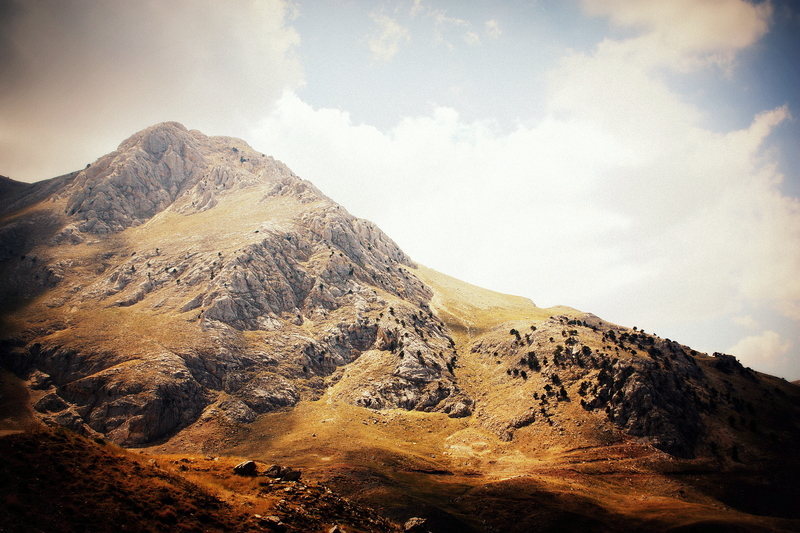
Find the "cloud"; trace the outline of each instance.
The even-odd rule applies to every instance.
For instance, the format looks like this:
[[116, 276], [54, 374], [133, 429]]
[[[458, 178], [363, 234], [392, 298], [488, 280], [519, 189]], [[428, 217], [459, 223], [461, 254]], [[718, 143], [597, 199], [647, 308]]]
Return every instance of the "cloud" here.
[[[508, 135], [498, 132], [487, 122], [464, 123], [453, 109], [436, 108], [431, 115], [406, 118], [387, 134], [365, 125], [354, 126], [347, 115], [331, 109], [314, 110], [291, 94], [278, 104], [279, 114], [271, 117], [254, 137], [286, 154], [286, 161], [304, 162], [298, 171], [358, 214], [380, 220], [385, 230], [419, 253], [441, 258], [433, 250], [449, 249], [449, 262], [438, 267], [454, 273], [473, 267], [472, 275], [483, 269], [508, 273], [507, 279], [529, 278], [528, 295], [552, 303], [572, 303], [592, 310], [624, 297], [625, 317], [662, 321], [674, 315], [693, 321], [740, 309], [746, 302], [779, 304], [800, 300], [792, 272], [800, 271], [795, 234], [800, 216], [791, 209], [794, 201], [778, 193], [774, 168], [762, 161], [761, 142], [782, 114], [779, 110], [757, 117], [750, 128], [721, 135], [702, 130], [693, 123], [693, 111], [676, 104], [676, 116], [662, 124], [640, 124], [635, 107], [613, 121], [602, 112], [553, 115], [530, 128], [520, 126]], [[470, 260], [474, 256], [498, 258], [497, 262]], [[510, 284], [500, 289], [511, 291], [526, 290]], [[374, 199], [392, 197], [392, 206]], [[489, 225], [484, 217], [500, 213]], [[470, 281], [489, 282], [489, 275]], [[498, 259], [514, 256], [511, 262]]]
[[732, 318], [732, 322], [737, 325], [753, 330], [758, 328], [759, 324], [756, 319], [749, 315], [745, 315], [741, 316], [737, 316]]
[[423, 13], [426, 9], [422, 4], [422, 0], [414, 0], [410, 13], [412, 17], [416, 17], [418, 14]]
[[379, 62], [389, 62], [398, 52], [402, 43], [410, 41], [410, 33], [408, 29], [400, 24], [394, 19], [384, 14], [374, 13], [369, 16], [378, 26], [378, 30], [368, 36], [368, 42], [372, 55], [373, 59]]
[[485, 26], [485, 31], [488, 36], [493, 39], [498, 39], [502, 35], [502, 31], [500, 27], [499, 22], [495, 19], [491, 19], [486, 21]]
[[465, 34], [464, 38], [467, 43], [471, 45], [477, 45], [481, 44], [480, 38], [477, 33], [471, 30], [470, 30]]
[[[397, 6], [393, 12], [395, 17], [391, 17], [382, 12], [377, 11], [369, 14], [375, 26], [366, 38], [374, 61], [385, 63], [393, 59], [403, 46], [411, 41], [411, 28], [413, 28], [415, 36], [422, 36], [416, 42], [428, 42], [431, 37], [434, 45], [442, 45], [451, 51], [456, 50], [461, 42], [473, 47], [482, 44], [481, 35], [470, 20], [449, 15], [446, 9], [436, 8], [420, 0], [414, 0], [409, 8], [407, 2]], [[496, 39], [502, 33], [498, 23], [495, 19], [485, 22], [485, 31], [488, 38]]]
[[776, 332], [771, 330], [767, 330], [758, 335], [749, 336], [742, 339], [736, 344], [728, 349], [727, 352], [737, 357], [746, 365], [772, 370], [779, 368], [781, 365], [786, 363], [786, 356], [793, 344], [787, 340], [782, 339], [780, 335]]
[[448, 34], [457, 29], [461, 37], [467, 44], [472, 45], [480, 44], [480, 37], [473, 29], [472, 23], [465, 19], [448, 16], [447, 11], [443, 9], [436, 9], [425, 7], [420, 10], [416, 10], [418, 4], [415, 4], [413, 14], [423, 12], [426, 19], [433, 20], [434, 26], [434, 41], [445, 45], [448, 49], [453, 50], [456, 48]]
[[[28, 181], [46, 178], [80, 168], [108, 151], [133, 132], [161, 121], [176, 120], [209, 133], [240, 134], [255, 118], [267, 112], [286, 87], [299, 88], [304, 75], [294, 52], [300, 41], [297, 33], [286, 23], [292, 7], [281, 0], [242, 1], [221, 3], [213, 0], [132, 3], [119, 0], [98, 3], [90, 0], [20, 0], [3, 24], [4, 48], [12, 54], [2, 60], [3, 95], [0, 99], [0, 150], [1, 172]], [[30, 157], [34, 146], [47, 147], [47, 157]]]
[[[660, 303], [644, 315], [662, 322], [670, 316], [704, 321], [722, 313], [738, 313], [747, 302], [781, 311], [788, 317], [800, 300], [800, 279], [790, 273], [800, 271], [800, 207], [797, 199], [782, 193], [779, 186], [783, 178], [765, 145], [773, 130], [791, 117], [785, 106], [758, 114], [747, 128], [726, 133], [713, 132], [704, 127], [700, 110], [687, 102], [647, 66], [630, 60], [632, 44], [605, 41], [590, 53], [571, 53], [564, 56], [558, 68], [549, 73], [548, 110], [563, 120], [589, 124], [614, 140], [620, 151], [598, 156], [598, 161], [617, 160], [610, 170], [597, 177], [602, 183], [596, 198], [598, 205], [632, 222], [628, 228], [614, 237], [625, 252], [626, 261], [642, 280], [647, 280], [649, 298]], [[642, 287], [630, 283], [620, 296], [636, 299]]]
[[707, 64], [715, 64], [724, 68], [729, 68], [737, 52], [752, 45], [767, 33], [773, 10], [770, 2], [754, 4], [741, 0], [672, 0], [667, 2], [659, 0], [582, 0], [583, 8], [587, 14], [607, 17], [616, 26], [638, 30], [639, 35], [626, 40], [613, 43], [633, 52], [637, 61], [657, 65], [667, 65], [683, 71], [695, 69]]

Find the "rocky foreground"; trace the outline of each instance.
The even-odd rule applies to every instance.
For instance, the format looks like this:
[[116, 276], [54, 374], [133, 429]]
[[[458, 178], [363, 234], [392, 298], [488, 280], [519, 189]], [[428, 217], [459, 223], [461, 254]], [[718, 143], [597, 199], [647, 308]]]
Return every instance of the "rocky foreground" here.
[[271, 532], [382, 533], [414, 530], [392, 524], [367, 507], [351, 502], [324, 486], [261, 472], [234, 473], [229, 459], [214, 457], [154, 457], [132, 454], [98, 439], [91, 441], [59, 429], [0, 438], [0, 451], [6, 459], [0, 467], [0, 527], [3, 531], [110, 532], [202, 531], [207, 532]]

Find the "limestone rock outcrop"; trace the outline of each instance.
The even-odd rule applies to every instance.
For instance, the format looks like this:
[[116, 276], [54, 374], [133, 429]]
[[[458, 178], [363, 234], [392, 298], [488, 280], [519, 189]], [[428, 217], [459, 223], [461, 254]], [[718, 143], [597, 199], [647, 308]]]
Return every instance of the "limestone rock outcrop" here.
[[440, 410], [462, 417], [470, 412], [471, 401], [447, 368], [453, 342], [427, 306], [433, 292], [413, 275], [413, 263], [392, 240], [370, 222], [355, 218], [281, 163], [256, 151], [238, 139], [206, 136], [176, 123], [163, 123], [139, 132], [84, 169], [40, 187], [6, 185], [2, 190], [9, 204], [28, 206], [25, 211], [12, 212], [0, 227], [0, 242], [8, 244], [0, 266], [7, 282], [0, 292], [10, 302], [47, 294], [40, 307], [27, 306], [28, 318], [39, 326], [24, 328], [2, 339], [2, 363], [24, 377], [47, 375], [47, 394], [35, 406], [44, 420], [103, 435], [123, 445], [138, 445], [159, 439], [213, 412], [235, 423], [250, 423], [260, 414], [291, 407], [304, 398], [316, 398], [337, 378], [336, 371], [374, 350], [398, 358], [394, 369], [353, 386], [348, 401], [378, 409], [393, 408]]

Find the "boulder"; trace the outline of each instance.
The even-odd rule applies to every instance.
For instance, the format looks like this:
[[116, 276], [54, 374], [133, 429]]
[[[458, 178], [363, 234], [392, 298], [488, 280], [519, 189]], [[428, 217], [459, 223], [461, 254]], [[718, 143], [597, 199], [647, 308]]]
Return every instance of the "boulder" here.
[[298, 481], [301, 477], [301, 471], [292, 469], [287, 466], [282, 473], [281, 480], [284, 481]]
[[403, 531], [407, 533], [427, 533], [428, 530], [426, 526], [427, 522], [427, 519], [418, 517], [414, 517], [406, 521], [404, 525]]
[[282, 469], [283, 468], [278, 465], [272, 465], [265, 471], [264, 475], [268, 476], [269, 477], [277, 479], [281, 477]]
[[270, 531], [281, 532], [286, 531], [286, 526], [281, 520], [279, 516], [274, 515], [270, 515], [262, 518], [259, 522], [259, 526], [266, 527]]
[[49, 393], [36, 402], [34, 409], [41, 413], [55, 413], [60, 412], [68, 408], [69, 406], [64, 400], [54, 393]]
[[302, 474], [300, 470], [295, 470], [290, 467], [283, 467], [279, 465], [270, 465], [264, 473], [265, 476], [284, 481], [299, 481]]
[[233, 473], [237, 475], [244, 476], [253, 476], [257, 471], [257, 466], [255, 462], [250, 460], [247, 460], [240, 463], [233, 468]]

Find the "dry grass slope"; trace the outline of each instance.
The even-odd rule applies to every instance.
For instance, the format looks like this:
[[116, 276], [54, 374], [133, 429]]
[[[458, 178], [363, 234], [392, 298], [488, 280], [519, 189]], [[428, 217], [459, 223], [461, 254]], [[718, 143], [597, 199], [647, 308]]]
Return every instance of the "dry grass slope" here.
[[336, 524], [353, 533], [390, 533], [399, 529], [369, 509], [342, 498], [326, 487], [313, 483], [283, 482], [261, 475], [243, 477], [231, 474], [239, 459], [199, 456], [150, 456], [130, 452], [98, 439], [93, 441], [59, 428], [0, 437], [0, 453], [5, 458], [0, 467], [0, 530], [10, 532], [119, 532], [238, 532], [279, 531], [288, 532], [327, 531]]

